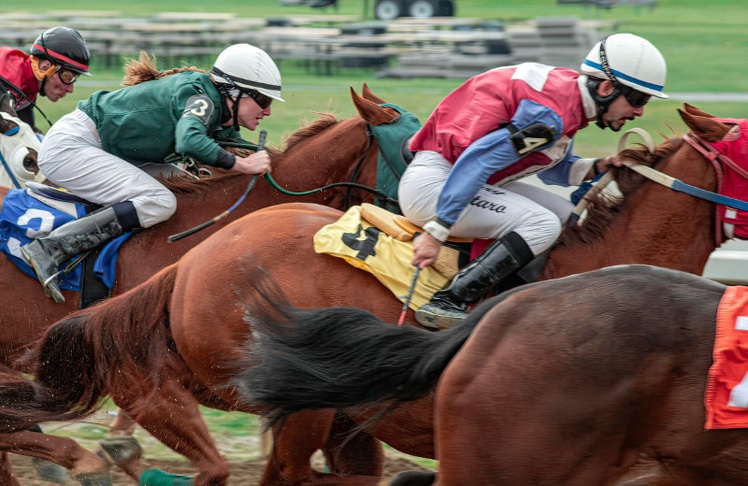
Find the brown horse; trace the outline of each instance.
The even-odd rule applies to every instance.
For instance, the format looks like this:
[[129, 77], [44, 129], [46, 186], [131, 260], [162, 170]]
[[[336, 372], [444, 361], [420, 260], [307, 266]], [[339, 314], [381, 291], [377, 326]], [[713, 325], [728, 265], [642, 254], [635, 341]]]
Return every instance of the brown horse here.
[[[284, 151], [270, 150], [273, 163], [272, 175], [279, 185], [290, 191], [306, 191], [334, 183], [354, 182], [359, 185], [352, 190], [344, 185], [301, 197], [281, 193], [263, 179], [258, 182], [244, 203], [226, 218], [191, 236], [169, 244], [167, 237], [204, 223], [230, 207], [239, 199], [247, 187], [251, 177], [235, 173], [220, 172], [209, 178], [197, 180], [187, 177], [173, 178], [164, 182], [178, 195], [178, 211], [169, 221], [133, 235], [120, 250], [113, 294], [119, 294], [140, 284], [160, 269], [174, 262], [190, 248], [231, 221], [256, 209], [283, 202], [299, 200], [323, 204], [342, 209], [348, 205], [372, 200], [371, 192], [361, 188], [375, 188], [378, 145], [371, 137], [369, 125], [390, 124], [401, 115], [393, 108], [379, 106], [386, 102], [375, 96], [364, 84], [363, 97], [350, 90], [359, 115], [340, 121], [329, 115], [323, 115], [319, 120], [300, 129], [288, 139]], [[5, 283], [0, 308], [0, 366], [12, 366], [14, 361], [49, 325], [77, 309], [76, 301], [71, 292], [66, 290], [66, 305], [58, 304], [47, 298], [37, 281], [26, 276], [6, 258], [0, 258], [0, 281]], [[132, 476], [139, 474], [139, 464], [125, 461], [117, 463]], [[0, 445], [1, 450], [20, 446], [19, 436]], [[9, 474], [4, 476], [0, 467], [0, 484], [16, 484]], [[29, 451], [39, 451], [34, 455], [47, 457], [39, 447], [28, 447]], [[8, 191], [0, 188], [0, 204]], [[130, 423], [123, 419], [120, 428], [127, 429]], [[49, 450], [63, 452], [63, 448], [52, 445]], [[66, 467], [71, 461], [64, 459]], [[7, 461], [4, 469], [10, 470]]]
[[396, 328], [366, 311], [348, 308], [300, 309], [287, 306], [278, 294], [266, 291], [278, 312], [254, 312], [251, 321], [256, 338], [248, 348], [246, 370], [233, 381], [248, 402], [270, 407], [269, 419], [290, 419], [303, 410], [355, 407], [396, 407], [434, 392], [434, 436], [439, 473], [405, 472], [390, 484], [457, 486], [490, 485], [729, 486], [748, 483], [748, 473], [743, 459], [748, 453], [748, 435], [745, 430], [706, 430], [705, 393], [715, 339], [717, 310], [727, 286], [684, 272], [643, 265], [621, 265], [528, 285], [504, 293], [474, 310], [464, 324], [448, 331], [436, 333], [413, 328]]
[[[258, 264], [273, 276], [294, 305], [302, 307], [350, 306], [374, 312], [380, 319], [395, 323], [403, 304], [372, 277], [337, 258], [314, 253], [311, 238], [319, 228], [338, 219], [340, 211], [317, 205], [277, 205], [245, 216], [209, 238], [141, 286], [63, 320], [48, 331], [38, 362], [40, 384], [52, 388], [55, 400], [39, 403], [27, 416], [26, 421], [72, 418], [87, 414], [100, 397], [110, 393], [114, 401], [156, 437], [191, 460], [200, 469], [194, 484], [225, 484], [228, 471], [198, 413], [198, 404], [225, 410], [262, 411], [243, 398], [235, 386], [235, 378], [245, 367], [244, 345], [252, 339], [253, 302], [257, 299], [252, 283]], [[622, 169], [616, 171], [624, 200], [614, 207], [594, 202], [583, 226], [566, 228], [562, 243], [551, 253], [549, 266], [571, 274], [590, 265], [591, 258], [599, 267], [622, 263], [644, 263], [674, 266], [698, 274], [714, 248], [714, 204], [671, 191]], [[367, 484], [362, 475], [376, 476], [381, 473], [382, 451], [375, 437], [409, 454], [434, 458], [432, 394], [420, 400], [403, 404], [347, 443], [350, 428], [375, 414], [376, 410], [336, 415], [334, 411], [304, 412], [291, 416], [282, 430], [276, 430], [275, 447], [268, 461], [262, 484]], [[663, 142], [652, 156], [644, 150], [629, 149], [624, 154], [704, 189], [716, 190], [716, 177], [709, 163], [697, 151], [678, 137]], [[703, 115], [681, 114], [696, 134], [716, 140], [731, 127]], [[333, 473], [358, 476], [334, 477], [311, 471], [309, 458], [316, 449], [324, 450]], [[11, 412], [0, 423], [13, 424]], [[632, 221], [648, 222], [635, 227]]]

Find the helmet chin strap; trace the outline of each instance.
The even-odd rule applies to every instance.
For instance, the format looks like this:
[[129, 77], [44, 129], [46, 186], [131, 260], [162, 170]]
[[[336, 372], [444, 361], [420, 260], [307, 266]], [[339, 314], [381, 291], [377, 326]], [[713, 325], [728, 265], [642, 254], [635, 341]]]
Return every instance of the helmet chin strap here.
[[616, 98], [622, 94], [616, 82], [613, 82], [614, 89], [611, 94], [604, 96], [599, 95], [598, 90], [599, 85], [603, 80], [598, 78], [588, 77], [587, 82], [587, 86], [590, 94], [598, 106], [598, 111], [596, 123], [601, 129], [610, 128], [614, 131], [619, 131], [606, 125], [603, 119], [603, 115], [607, 112], [610, 105]]
[[[219, 90], [223, 95], [232, 100], [232, 115], [234, 128], [238, 133], [240, 130], [239, 119], [238, 113], [240, 100], [242, 96], [242, 91], [231, 79], [224, 75], [227, 81], [227, 84], [222, 84], [218, 85]], [[238, 93], [235, 98], [231, 93], [232, 89]]]
[[46, 71], [42, 71], [40, 67], [42, 60], [35, 56], [30, 56], [32, 69], [36, 78], [41, 81], [40, 89], [39, 94], [46, 97], [45, 89], [46, 83], [51, 76], [55, 74], [55, 65], [50, 62], [50, 67]]

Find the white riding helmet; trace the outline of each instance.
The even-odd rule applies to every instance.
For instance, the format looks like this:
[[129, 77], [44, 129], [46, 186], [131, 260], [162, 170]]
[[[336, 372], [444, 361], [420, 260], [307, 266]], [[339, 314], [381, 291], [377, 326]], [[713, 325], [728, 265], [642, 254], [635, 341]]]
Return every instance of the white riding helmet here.
[[217, 84], [226, 84], [233, 88], [237, 87], [241, 89], [254, 90], [273, 99], [284, 102], [281, 96], [281, 76], [278, 68], [275, 63], [267, 53], [261, 49], [246, 43], [231, 45], [222, 51], [217, 58], [210, 73]]
[[644, 38], [629, 33], [611, 34], [596, 44], [590, 51], [581, 65], [581, 71], [589, 76], [618, 82], [640, 92], [659, 98], [670, 98], [663, 91], [666, 78], [667, 67], [664, 58], [658, 49]]

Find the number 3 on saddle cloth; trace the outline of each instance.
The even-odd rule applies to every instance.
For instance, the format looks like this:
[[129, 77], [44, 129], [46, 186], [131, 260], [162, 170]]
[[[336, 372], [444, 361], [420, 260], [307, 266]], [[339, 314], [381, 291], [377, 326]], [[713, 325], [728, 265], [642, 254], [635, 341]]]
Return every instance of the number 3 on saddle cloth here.
[[[20, 247], [36, 238], [44, 236], [59, 226], [88, 213], [91, 208], [83, 201], [72, 195], [59, 199], [52, 197], [52, 193], [66, 193], [44, 186], [43, 192], [33, 184], [25, 189], [10, 189], [0, 208], [0, 251], [6, 254], [11, 261], [28, 276], [37, 279], [36, 275], [21, 254]], [[92, 268], [93, 275], [99, 278], [108, 293], [113, 288], [115, 276], [117, 251], [121, 245], [131, 235], [128, 233], [110, 242], [102, 248]], [[83, 265], [76, 265], [70, 272], [60, 276], [60, 288], [80, 292], [84, 281], [84, 272]], [[85, 307], [88, 299], [82, 295], [80, 307]], [[66, 262], [61, 265], [61, 269], [65, 268], [70, 262]], [[108, 295], [97, 295], [94, 300]], [[85, 286], [89, 284], [87, 274]]]

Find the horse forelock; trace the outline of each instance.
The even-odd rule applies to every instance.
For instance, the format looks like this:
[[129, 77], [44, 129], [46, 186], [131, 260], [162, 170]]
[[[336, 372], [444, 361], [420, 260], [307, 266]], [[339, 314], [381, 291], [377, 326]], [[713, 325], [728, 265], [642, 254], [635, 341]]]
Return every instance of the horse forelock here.
[[307, 139], [316, 135], [339, 123], [339, 121], [335, 115], [327, 113], [318, 113], [319, 118], [311, 122], [302, 123], [302, 126], [289, 136], [285, 143], [286, 150], [288, 150]]

